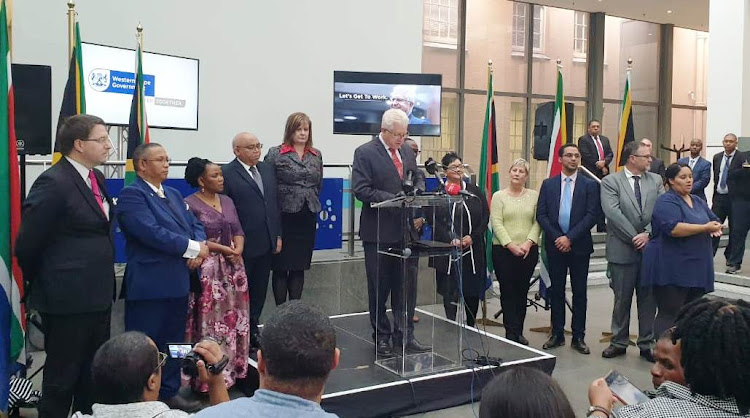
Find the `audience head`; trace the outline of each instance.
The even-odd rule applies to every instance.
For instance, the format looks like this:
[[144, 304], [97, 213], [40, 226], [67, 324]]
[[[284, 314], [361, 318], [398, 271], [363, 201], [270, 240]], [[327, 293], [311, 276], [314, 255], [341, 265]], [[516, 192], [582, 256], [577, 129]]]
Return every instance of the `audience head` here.
[[255, 166], [259, 160], [261, 155], [262, 145], [254, 134], [247, 132], [241, 132], [236, 134], [232, 141], [233, 152], [238, 160], [251, 167]]
[[72, 158], [90, 168], [100, 165], [107, 161], [110, 151], [113, 147], [103, 120], [97, 116], [85, 114], [78, 114], [70, 117], [66, 119], [59, 128], [57, 136], [57, 144], [61, 153]]
[[648, 148], [648, 149], [652, 156], [654, 155], [653, 144], [653, 143], [650, 139], [646, 138], [643, 138], [638, 142], [642, 145]]
[[525, 185], [529, 173], [530, 165], [524, 158], [519, 158], [513, 161], [509, 169], [510, 177], [510, 183], [513, 185], [521, 186]]
[[479, 418], [532, 417], [559, 418], [574, 418], [575, 414], [566, 396], [556, 381], [543, 372], [535, 368], [523, 367], [514, 367], [496, 376], [484, 389], [482, 393]]
[[733, 133], [729, 133], [724, 136], [722, 144], [727, 155], [732, 153], [736, 150], [738, 142], [737, 136]]
[[742, 414], [747, 414], [750, 407], [750, 392], [747, 388], [747, 383], [750, 379], [750, 304], [742, 300], [730, 301], [704, 297], [686, 305], [681, 311], [676, 320], [672, 339], [675, 344], [679, 342], [681, 349], [681, 361], [687, 386], [695, 393], [714, 396], [724, 399], [734, 397], [739, 405]]
[[668, 166], [665, 172], [665, 176], [666, 182], [670, 189], [684, 196], [688, 195], [691, 193], [693, 181], [692, 171], [688, 165], [683, 163], [673, 163]]
[[588, 123], [587, 128], [588, 133], [593, 137], [599, 136], [601, 128], [601, 124], [599, 120], [595, 119], [591, 119]]
[[681, 361], [681, 349], [680, 342], [673, 342], [673, 329], [670, 328], [661, 335], [657, 341], [653, 353], [655, 362], [650, 371], [654, 388], [658, 388], [664, 382], [669, 381], [677, 383], [686, 387], [685, 377]]
[[144, 334], [136, 331], [129, 331], [114, 337], [102, 345], [97, 351], [94, 357], [91, 368], [94, 392], [94, 402], [104, 404], [124, 404], [145, 401], [154, 401], [158, 399], [161, 382], [161, 370], [167, 359], [166, 355], [160, 353], [152, 340]]
[[703, 143], [701, 139], [699, 139], [695, 138], [691, 140], [689, 150], [690, 148], [691, 157], [695, 158], [699, 156], [703, 146]]
[[579, 149], [577, 145], [573, 143], [566, 143], [561, 146], [558, 151], [559, 162], [560, 161], [562, 165], [562, 169], [565, 174], [569, 176], [575, 173], [577, 170], [581, 160], [581, 155]]
[[305, 113], [299, 112], [295, 112], [288, 117], [286, 123], [283, 144], [293, 146], [296, 144], [303, 145], [308, 148], [313, 146], [312, 127], [311, 120]]
[[628, 143], [623, 147], [622, 156], [626, 166], [633, 174], [640, 175], [649, 170], [652, 159], [650, 147], [646, 146], [639, 142], [632, 141]]
[[398, 149], [403, 145], [405, 139], [408, 135], [408, 117], [404, 111], [394, 108], [392, 108], [385, 111], [382, 117], [381, 124], [381, 136], [386, 144], [389, 148]]
[[338, 365], [340, 351], [336, 347], [336, 334], [327, 316], [318, 309], [311, 307], [300, 301], [294, 300], [281, 304], [275, 314], [264, 323], [261, 335], [261, 347], [258, 353], [258, 369], [260, 377], [260, 387], [266, 389], [297, 396], [319, 402], [323, 392], [324, 385], [330, 371]]
[[192, 187], [199, 188], [203, 191], [207, 191], [210, 193], [219, 193], [223, 191], [224, 187], [224, 178], [220, 167], [216, 164], [207, 159], [194, 157], [189, 160], [185, 169], [185, 181]]
[[159, 185], [168, 177], [169, 167], [171, 161], [167, 154], [165, 149], [158, 143], [151, 142], [138, 145], [134, 151], [132, 156], [134, 168], [140, 177], [152, 184]]

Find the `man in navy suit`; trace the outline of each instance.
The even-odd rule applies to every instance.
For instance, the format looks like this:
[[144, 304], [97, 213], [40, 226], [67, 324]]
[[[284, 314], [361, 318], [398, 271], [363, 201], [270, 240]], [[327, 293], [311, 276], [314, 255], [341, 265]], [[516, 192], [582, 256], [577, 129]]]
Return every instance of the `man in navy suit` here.
[[536, 217], [545, 234], [545, 248], [548, 261], [551, 284], [550, 295], [552, 327], [552, 333], [543, 348], [548, 349], [564, 345], [565, 303], [565, 291], [566, 275], [570, 272], [573, 296], [572, 311], [572, 325], [573, 337], [571, 343], [572, 348], [583, 354], [589, 354], [590, 350], [584, 341], [585, 333], [587, 301], [587, 280], [590, 256], [593, 251], [593, 244], [590, 230], [594, 226], [601, 215], [599, 184], [583, 175], [578, 175], [577, 171], [581, 160], [581, 155], [577, 145], [570, 143], [564, 145], [559, 149], [558, 156], [562, 166], [562, 174], [544, 180], [540, 189]]
[[256, 136], [246, 131], [236, 134], [232, 142], [233, 152], [236, 158], [222, 168], [224, 179], [224, 194], [230, 197], [234, 202], [240, 222], [246, 237], [243, 258], [248, 280], [250, 303], [251, 330], [250, 341], [253, 348], [259, 348], [259, 335], [258, 330], [259, 320], [265, 303], [271, 267], [272, 254], [280, 253], [282, 247], [280, 219], [280, 212], [277, 199], [277, 186], [274, 167], [260, 160], [262, 145]]
[[701, 157], [700, 153], [703, 146], [701, 139], [693, 139], [690, 144], [690, 156], [679, 159], [678, 163], [686, 164], [691, 168], [693, 176], [693, 184], [691, 194], [695, 195], [706, 201], [706, 198], [704, 190], [711, 180], [711, 163], [705, 159]]
[[[391, 342], [409, 352], [424, 352], [431, 348], [416, 341], [413, 334], [413, 320], [415, 304], [417, 258], [407, 259], [407, 277], [403, 277], [402, 258], [379, 254], [378, 249], [385, 251], [394, 248], [404, 248], [406, 231], [400, 208], [375, 209], [370, 204], [393, 199], [403, 191], [403, 180], [411, 172], [415, 179], [413, 184], [424, 191], [424, 184], [421, 173], [417, 168], [415, 154], [409, 146], [404, 144], [409, 122], [406, 114], [398, 109], [389, 109], [384, 113], [381, 123], [381, 134], [356, 149], [353, 162], [352, 187], [356, 197], [363, 202], [359, 233], [363, 242], [368, 289], [370, 319], [377, 352], [380, 356], [391, 356], [393, 352]], [[385, 303], [390, 293], [394, 319], [393, 329], [386, 313]], [[407, 312], [404, 312], [404, 296], [408, 301]]]
[[[122, 190], [117, 203], [117, 216], [126, 240], [126, 252], [127, 262], [122, 295], [125, 299], [125, 330], [143, 332], [153, 340], [161, 352], [167, 352], [167, 343], [182, 342], [185, 336], [190, 276], [190, 270], [197, 269], [210, 252], [205, 244], [206, 236], [202, 225], [190, 212], [179, 191], [161, 184], [167, 179], [170, 161], [164, 148], [156, 143], [140, 144], [133, 153], [133, 161], [138, 177], [133, 183]], [[180, 385], [180, 361], [169, 359], [163, 369], [160, 399], [172, 408], [193, 411], [200, 409], [200, 401], [189, 402], [177, 395]]]

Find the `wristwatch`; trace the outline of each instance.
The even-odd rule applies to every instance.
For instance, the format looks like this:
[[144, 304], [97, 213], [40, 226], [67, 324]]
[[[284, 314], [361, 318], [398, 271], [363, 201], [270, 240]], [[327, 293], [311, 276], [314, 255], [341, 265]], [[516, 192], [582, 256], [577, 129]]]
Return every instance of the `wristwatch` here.
[[610, 413], [606, 408], [599, 406], [593, 405], [588, 408], [586, 415], [586, 417], [591, 417], [595, 412], [599, 412], [604, 413], [606, 417], [610, 417]]

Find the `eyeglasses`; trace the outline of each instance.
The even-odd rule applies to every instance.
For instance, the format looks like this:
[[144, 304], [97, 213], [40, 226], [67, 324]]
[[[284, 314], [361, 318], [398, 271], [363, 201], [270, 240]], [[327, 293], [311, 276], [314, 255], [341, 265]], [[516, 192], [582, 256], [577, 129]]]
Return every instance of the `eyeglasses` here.
[[251, 151], [255, 151], [256, 150], [260, 151], [261, 150], [263, 145], [262, 143], [259, 143], [256, 145], [243, 146], [237, 147], [243, 149], [241, 148], [247, 149]]
[[653, 156], [649, 154], [650, 155], [643, 155], [633, 154], [634, 157], [638, 157], [642, 158], [653, 159]]
[[99, 138], [90, 138], [84, 139], [81, 141], [92, 142], [96, 142], [102, 145], [104, 145], [108, 143], [111, 145], [112, 144], [111, 139], [108, 134]]
[[167, 157], [168, 158], [150, 159], [145, 159], [145, 161], [151, 162], [155, 162], [161, 164], [169, 164], [173, 161], [171, 159]]
[[394, 133], [394, 132], [388, 129], [384, 128], [384, 129], [392, 135], [398, 138], [404, 138], [408, 136], [409, 135], [408, 132], [401, 134]]
[[451, 166], [447, 166], [446, 169], [448, 171], [452, 171], [456, 172], [461, 171], [464, 169], [463, 165], [449, 165]]
[[158, 363], [156, 367], [153, 371], [152, 373], [155, 373], [164, 366], [168, 358], [168, 355], [162, 352], [158, 352]]
[[413, 101], [410, 100], [406, 98], [394, 97], [393, 97], [390, 99], [394, 102], [404, 103], [413, 104]]
[[581, 157], [580, 153], [566, 153], [561, 156], [568, 158], [573, 158], [577, 159]]

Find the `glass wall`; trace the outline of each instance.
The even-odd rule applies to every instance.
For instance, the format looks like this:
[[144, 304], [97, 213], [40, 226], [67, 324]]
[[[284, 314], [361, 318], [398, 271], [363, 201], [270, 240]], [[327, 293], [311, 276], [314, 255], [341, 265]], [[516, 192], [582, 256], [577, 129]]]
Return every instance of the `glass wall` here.
[[[673, 34], [674, 40], [673, 46], [672, 107], [671, 133], [672, 139], [671, 143], [678, 149], [689, 146], [690, 141], [694, 138], [700, 139], [706, 144], [707, 85], [708, 61], [708, 33], [675, 27]], [[671, 153], [672, 159], [676, 159], [676, 153]], [[705, 145], [702, 153], [705, 158]], [[689, 155], [685, 152], [683, 156]]]
[[538, 49], [534, 50], [532, 70], [532, 90], [533, 94], [555, 95], [557, 79], [557, 59], [561, 61], [563, 76], [564, 92], [566, 97], [586, 97], [586, 78], [587, 64], [585, 55], [581, 56], [575, 48], [576, 44], [580, 47], [587, 34], [576, 22], [582, 20], [588, 22], [588, 13], [543, 6], [534, 6], [535, 11], [540, 15], [540, 36], [543, 41]]

